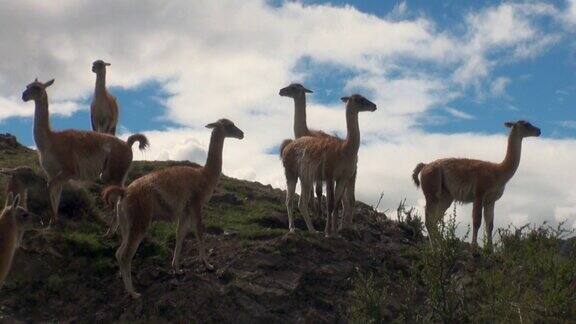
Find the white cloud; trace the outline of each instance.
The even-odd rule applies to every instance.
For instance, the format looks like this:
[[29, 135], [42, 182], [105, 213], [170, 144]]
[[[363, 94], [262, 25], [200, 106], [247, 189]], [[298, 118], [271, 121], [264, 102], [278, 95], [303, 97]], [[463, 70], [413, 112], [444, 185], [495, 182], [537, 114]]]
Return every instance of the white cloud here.
[[445, 109], [448, 113], [454, 117], [461, 119], [463, 119], [470, 120], [475, 118], [473, 115], [469, 114], [454, 108], [446, 107]]
[[554, 211], [555, 219], [558, 222], [565, 222], [569, 224], [572, 224], [572, 228], [576, 228], [576, 222], [572, 221], [576, 218], [576, 206], [560, 206], [555, 208], [555, 213]]
[[351, 92], [355, 89], [359, 89], [364, 90], [360, 92], [368, 91], [374, 98], [379, 107], [379, 113], [386, 118], [369, 118], [366, 122], [362, 124], [362, 130], [368, 132], [375, 132], [387, 134], [395, 134], [404, 133], [417, 124], [417, 117], [425, 114], [423, 113], [441, 104], [449, 102], [459, 94], [450, 91], [440, 80], [421, 75], [392, 79], [381, 76], [368, 76], [364, 75], [353, 78], [349, 81], [345, 87]]
[[526, 3], [504, 3], [497, 6], [489, 7], [479, 12], [470, 13], [466, 18], [467, 34], [461, 44], [461, 50], [463, 57], [463, 64], [455, 71], [454, 76], [455, 81], [463, 85], [471, 84], [478, 87], [482, 80], [486, 78], [494, 67], [498, 64], [535, 57], [560, 40], [560, 35], [540, 30], [538, 22], [543, 18], [557, 15], [557, 9], [551, 5], [528, 2]]
[[[6, 98], [0, 96], [0, 117], [0, 121], [10, 117], [32, 117], [34, 114], [34, 105], [30, 103], [25, 103], [19, 98], [10, 97]], [[84, 106], [75, 101], [67, 100], [62, 101], [58, 101], [50, 103], [50, 110], [52, 114], [68, 117], [79, 110], [88, 109]]]
[[572, 129], [576, 129], [576, 120], [566, 120], [558, 122], [558, 126], [559, 125], [562, 127]]
[[[467, 86], [483, 87], [494, 95], [505, 93], [508, 78], [501, 76], [493, 80], [492, 71], [496, 66], [535, 57], [556, 41], [558, 36], [542, 30], [537, 23], [541, 17], [557, 14], [551, 5], [506, 3], [471, 13], [465, 18], [463, 34], [441, 29], [428, 17], [404, 18], [407, 11], [404, 1], [398, 6], [396, 18], [381, 18], [361, 12], [351, 6], [307, 5], [292, 1], [274, 9], [264, 1], [184, 1], [162, 2], [145, 0], [119, 2], [71, 1], [57, 3], [32, 1], [2, 2], [0, 6], [0, 103], [0, 120], [12, 116], [32, 116], [33, 104], [20, 102], [19, 94], [34, 77], [44, 80], [54, 77], [57, 83], [49, 89], [53, 112], [66, 115], [86, 108], [74, 103], [91, 96], [95, 75], [90, 72], [91, 62], [99, 57], [112, 62], [108, 72], [108, 85], [133, 87], [149, 80], [158, 80], [172, 96], [166, 101], [166, 118], [182, 126], [163, 131], [151, 130], [146, 132], [152, 143], [150, 150], [135, 156], [140, 159], [187, 159], [204, 163], [210, 132], [202, 126], [224, 116], [232, 119], [246, 134], [244, 141], [227, 140], [224, 149], [224, 172], [228, 175], [284, 187], [284, 180], [279, 157], [266, 153], [284, 138], [292, 137], [293, 102], [277, 95], [278, 89], [293, 80], [306, 80], [311, 72], [293, 69], [303, 57], [317, 63], [327, 63], [352, 71], [353, 77], [343, 81], [347, 92], [360, 90], [379, 105], [378, 111], [360, 115], [362, 136], [367, 144], [360, 151], [358, 198], [375, 203], [381, 190], [385, 192], [383, 206], [392, 207], [405, 196], [410, 202], [422, 206], [422, 196], [410, 181], [410, 174], [415, 163], [445, 156], [467, 156], [496, 160], [503, 157], [505, 137], [478, 134], [436, 135], [421, 133], [419, 123], [429, 120], [433, 109], [443, 109], [456, 118], [471, 118], [467, 113], [447, 107], [455, 99], [465, 95]], [[497, 210], [497, 224], [504, 224], [521, 219], [539, 220], [554, 217], [556, 208], [571, 206], [576, 196], [569, 184], [575, 181], [565, 172], [575, 161], [576, 144], [572, 141], [535, 140], [527, 143], [520, 171], [510, 184]], [[344, 109], [335, 90], [335, 104], [320, 104], [310, 95], [308, 117], [310, 127], [345, 134]], [[459, 216], [468, 221], [469, 216], [465, 208]]]
[[[464, 134], [452, 135], [428, 134], [417, 132], [389, 137], [386, 141], [372, 142], [361, 147], [359, 154], [359, 173], [357, 183], [357, 199], [374, 205], [383, 191], [384, 195], [380, 209], [394, 209], [400, 200], [407, 197], [407, 204], [416, 206], [422, 216], [425, 202], [421, 191], [412, 184], [411, 173], [416, 164], [446, 157], [466, 157], [498, 162], [504, 158], [507, 138], [502, 135]], [[528, 222], [534, 223], [566, 221], [569, 227], [576, 227], [576, 220], [571, 213], [575, 208], [576, 190], [572, 184], [576, 182], [576, 174], [569, 171], [576, 162], [576, 141], [528, 138], [524, 142], [521, 162], [518, 171], [508, 184], [504, 195], [496, 204], [495, 221], [496, 227], [504, 227], [510, 224], [521, 226]], [[242, 141], [232, 139], [226, 140], [224, 151], [224, 173], [228, 175], [271, 184], [276, 187], [286, 188], [280, 160], [276, 154], [263, 154], [257, 149], [260, 138], [248, 136]], [[181, 148], [188, 145], [203, 152], [207, 149], [210, 133], [208, 129], [182, 130], [146, 133], [153, 144], [150, 152], [136, 154], [137, 159], [175, 158], [167, 152], [186, 152]], [[457, 210], [458, 221], [462, 223], [460, 230], [462, 235], [471, 221], [471, 210], [469, 205], [458, 205]], [[192, 156], [179, 155], [177, 159], [188, 159], [203, 164], [204, 157], [200, 160]], [[189, 141], [197, 138], [199, 142]]]
[[408, 11], [408, 7], [406, 1], [401, 1], [395, 4], [391, 12], [387, 14], [387, 18], [394, 21], [401, 20], [405, 18], [406, 18]]
[[492, 95], [496, 97], [506, 95], [506, 89], [507, 87], [510, 83], [510, 79], [506, 77], [497, 77], [492, 83], [490, 89]]
[[[567, 0], [566, 3], [566, 7], [565, 11], [561, 17], [566, 24], [568, 28], [576, 26], [576, 0]], [[575, 30], [571, 29], [572, 33]]]

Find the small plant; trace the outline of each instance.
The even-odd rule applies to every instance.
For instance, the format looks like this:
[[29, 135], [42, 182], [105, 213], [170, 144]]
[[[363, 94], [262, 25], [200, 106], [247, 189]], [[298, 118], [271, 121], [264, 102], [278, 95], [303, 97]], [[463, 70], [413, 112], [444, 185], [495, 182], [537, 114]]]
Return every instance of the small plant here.
[[45, 286], [46, 288], [50, 293], [57, 294], [63, 289], [65, 285], [65, 281], [60, 275], [56, 274], [52, 274], [47, 280]]
[[357, 276], [353, 283], [354, 287], [352, 295], [352, 303], [349, 308], [348, 313], [349, 321], [352, 323], [381, 323], [385, 321], [385, 306], [388, 293], [384, 285], [376, 280], [373, 274], [364, 274], [359, 271]]
[[64, 239], [68, 244], [74, 252], [74, 253], [78, 255], [89, 256], [94, 256], [102, 254], [106, 252], [107, 248], [101, 241], [97, 233], [88, 233], [68, 231], [62, 234]]
[[400, 201], [396, 211], [397, 213], [397, 220], [401, 227], [410, 232], [412, 239], [423, 239], [423, 234], [424, 224], [421, 218], [416, 211], [414, 207], [407, 209], [405, 203], [406, 203], [406, 199]]
[[439, 225], [440, 239], [434, 242], [434, 247], [426, 243], [422, 251], [422, 258], [418, 267], [421, 270], [420, 275], [426, 291], [427, 303], [430, 308], [433, 321], [456, 322], [465, 318], [463, 294], [458, 282], [458, 271], [460, 267], [463, 256], [463, 251], [461, 241], [456, 235], [457, 225], [455, 208], [454, 212], [449, 216], [447, 220], [441, 220]]
[[485, 306], [486, 311], [478, 315], [488, 320], [493, 319], [507, 319], [513, 321], [536, 322], [564, 321], [576, 318], [576, 292], [570, 286], [576, 276], [576, 261], [574, 248], [565, 247], [570, 244], [565, 238], [573, 233], [560, 224], [556, 227], [552, 227], [545, 223], [538, 227], [524, 226], [517, 228], [512, 226], [498, 231], [500, 239], [494, 254], [489, 261], [494, 265], [490, 268], [482, 269], [477, 274], [479, 284], [477, 288], [482, 299], [480, 303]]

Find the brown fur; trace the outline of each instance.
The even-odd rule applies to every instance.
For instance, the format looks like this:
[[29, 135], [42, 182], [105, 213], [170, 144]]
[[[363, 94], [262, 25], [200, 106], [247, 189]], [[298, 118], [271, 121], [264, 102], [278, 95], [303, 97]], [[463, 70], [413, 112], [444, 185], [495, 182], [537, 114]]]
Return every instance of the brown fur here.
[[[354, 185], [356, 174], [357, 153], [360, 143], [360, 137], [358, 123], [358, 111], [376, 111], [376, 105], [359, 95], [342, 98], [347, 104], [346, 112], [348, 132], [347, 138], [343, 140], [334, 137], [326, 136], [315, 137], [307, 136], [299, 138], [290, 143], [286, 144], [282, 153], [282, 158], [288, 182], [287, 197], [287, 206], [291, 200], [295, 187], [294, 175], [300, 179], [302, 188], [299, 208], [304, 217], [310, 231], [314, 231], [305, 206], [311, 196], [306, 192], [314, 180], [319, 179], [326, 181], [328, 197], [328, 219], [325, 231], [326, 236], [336, 235], [336, 215], [347, 187], [351, 188], [343, 201], [349, 204], [344, 213], [343, 225], [348, 226], [351, 222], [352, 211], [354, 203]], [[288, 208], [289, 219], [292, 213], [290, 205]]]
[[112, 186], [105, 189], [103, 193], [103, 199], [111, 206], [120, 199], [117, 208], [122, 238], [122, 242], [116, 254], [127, 292], [134, 298], [141, 296], [134, 290], [131, 277], [131, 262], [137, 249], [147, 230], [154, 219], [170, 220], [178, 220], [178, 227], [176, 237], [176, 242], [172, 264], [176, 271], [180, 266], [179, 259], [183, 241], [191, 226], [194, 222], [198, 241], [199, 258], [208, 269], [213, 269], [212, 265], [208, 262], [203, 241], [203, 206], [211, 197], [221, 175], [223, 142], [226, 137], [243, 138], [243, 132], [227, 119], [223, 119], [207, 126], [213, 128], [208, 157], [205, 167], [189, 166], [175, 166], [148, 174], [134, 181], [125, 189], [119, 186]]
[[31, 182], [36, 176], [35, 172], [29, 167], [23, 166], [10, 169], [0, 169], [0, 173], [9, 176], [6, 187], [6, 197], [10, 194], [20, 197], [20, 206], [24, 208], [24, 209], [28, 209], [27, 199], [28, 197], [28, 187], [30, 186]]
[[426, 199], [425, 222], [432, 244], [439, 236], [437, 225], [447, 209], [453, 201], [465, 203], [473, 203], [473, 227], [472, 244], [477, 247], [477, 236], [480, 225], [483, 211], [486, 224], [486, 232], [489, 249], [492, 245], [492, 237], [494, 210], [495, 203], [503, 194], [506, 184], [512, 177], [516, 171], [520, 162], [521, 146], [523, 138], [531, 136], [539, 136], [541, 130], [524, 121], [519, 121], [515, 123], [506, 123], [506, 126], [512, 128], [509, 136], [506, 156], [503, 162], [495, 163], [470, 159], [456, 158], [440, 159], [428, 164], [420, 163], [415, 169], [412, 176], [415, 184], [419, 186], [418, 175], [420, 173], [421, 187]]
[[145, 136], [141, 134], [135, 134], [128, 137], [127, 142], [128, 146], [132, 147], [135, 142], [139, 142], [139, 149], [141, 150], [145, 150], [149, 145], [148, 139]]
[[0, 288], [2, 288], [4, 282], [10, 270], [13, 258], [17, 249], [20, 244], [24, 231], [30, 228], [32, 224], [32, 217], [25, 209], [20, 206], [20, 195], [13, 196], [12, 193], [8, 194], [4, 208], [0, 216]]
[[105, 188], [102, 192], [102, 197], [104, 202], [106, 206], [111, 207], [113, 207], [116, 202], [120, 199], [124, 198], [124, 196], [126, 191], [123, 187], [117, 186], [112, 185]]
[[[58, 220], [58, 208], [62, 187], [68, 180], [95, 181], [99, 176], [104, 183], [123, 186], [126, 175], [131, 165], [133, 156], [131, 146], [125, 142], [111, 135], [107, 134], [74, 130], [52, 131], [49, 122], [48, 97], [45, 89], [52, 84], [53, 80], [44, 84], [36, 81], [27, 86], [22, 96], [24, 101], [35, 100], [34, 138], [38, 149], [40, 163], [48, 178], [48, 185], [53, 213], [53, 222]], [[129, 138], [132, 144], [136, 141], [140, 141], [140, 147], [145, 148], [148, 142], [144, 135], [135, 134]]]
[[418, 176], [421, 171], [426, 165], [425, 163], [419, 163], [415, 168], [413, 171], [412, 176], [413, 181], [418, 188], [420, 185], [420, 181], [418, 177]]
[[[299, 83], [293, 83], [283, 88], [279, 92], [279, 96], [289, 97], [294, 99], [294, 134], [296, 139], [305, 136], [315, 136], [328, 137], [329, 135], [322, 131], [314, 130], [310, 130], [307, 125], [306, 118], [306, 93], [312, 93], [312, 91], [307, 89]], [[323, 186], [322, 179], [318, 178], [315, 183], [315, 191], [317, 199], [316, 210], [318, 216], [322, 217], [322, 208]], [[293, 220], [289, 220], [289, 227], [290, 231], [294, 231]], [[286, 204], [292, 204], [292, 201], [286, 200]], [[292, 207], [287, 207], [287, 209]]]
[[118, 123], [118, 105], [115, 97], [110, 94], [106, 88], [106, 66], [111, 65], [100, 60], [98, 60], [93, 63], [92, 70], [97, 76], [94, 96], [91, 105], [91, 117], [92, 129], [93, 131], [115, 135], [117, 123]]

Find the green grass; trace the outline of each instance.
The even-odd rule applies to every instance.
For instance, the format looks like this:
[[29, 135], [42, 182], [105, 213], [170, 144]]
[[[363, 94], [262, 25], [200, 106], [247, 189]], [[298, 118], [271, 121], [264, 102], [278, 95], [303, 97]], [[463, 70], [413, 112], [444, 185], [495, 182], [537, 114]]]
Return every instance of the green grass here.
[[[347, 312], [352, 322], [379, 322], [383, 321], [418, 322], [481, 322], [523, 322], [527, 323], [552, 322], [567, 322], [576, 319], [576, 292], [574, 288], [576, 281], [576, 240], [563, 241], [571, 232], [562, 227], [552, 228], [545, 224], [538, 227], [500, 230], [493, 254], [485, 250], [477, 257], [469, 253], [469, 246], [455, 235], [457, 225], [454, 215], [441, 225], [442, 239], [433, 248], [425, 241], [417, 249], [417, 257], [406, 274], [383, 270], [375, 274], [361, 274], [355, 279], [354, 299]], [[390, 301], [401, 301], [400, 306]], [[562, 247], [568, 252], [560, 252]]]
[[236, 232], [240, 238], [249, 239], [263, 239], [275, 237], [285, 234], [287, 230], [278, 226], [268, 227], [261, 224], [266, 224], [270, 218], [272, 213], [279, 212], [280, 206], [267, 201], [261, 202], [247, 202], [243, 205], [239, 206], [227, 206], [223, 204], [219, 206], [209, 206], [206, 210], [206, 216], [205, 220], [206, 226], [216, 227], [229, 232]]
[[[264, 200], [248, 200], [251, 185], [243, 182], [223, 176], [220, 181], [219, 192], [224, 193], [231, 193], [240, 199], [246, 201], [244, 205], [239, 206], [220, 204], [216, 206], [208, 205], [205, 210], [205, 224], [207, 228], [216, 231], [227, 231], [238, 234], [240, 239], [259, 240], [279, 236], [287, 231], [283, 228], [271, 228], [261, 225], [261, 221], [269, 217], [271, 213], [277, 212], [282, 213], [286, 211], [283, 205]], [[108, 241], [101, 237], [105, 230], [101, 224], [95, 224], [93, 215], [83, 214], [90, 209], [84, 208], [81, 214], [75, 215], [73, 211], [66, 215], [80, 221], [80, 225], [74, 224], [74, 228], [66, 228], [62, 235], [63, 239], [78, 253], [99, 254], [117, 243]], [[168, 222], [155, 222], [151, 227], [148, 233], [151, 242], [144, 244], [146, 252], [166, 254], [166, 249], [172, 249], [174, 244], [176, 224]], [[22, 165], [31, 166], [40, 173], [41, 171], [36, 152], [25, 148], [20, 148], [11, 153], [0, 155], [0, 167], [14, 167]], [[169, 161], [135, 161], [128, 178], [128, 182], [150, 172], [171, 166], [184, 164], [187, 162]], [[83, 200], [94, 202], [94, 212], [110, 214], [101, 210], [102, 207], [97, 186], [90, 186], [88, 191], [82, 192], [92, 197]], [[77, 206], [74, 202], [66, 203], [64, 195], [62, 206]], [[0, 181], [5, 181], [5, 177], [0, 177]]]
[[[257, 240], [276, 237], [286, 233], [288, 229], [266, 226], [266, 221], [270, 218], [272, 213], [285, 213], [285, 206], [281, 203], [275, 203], [268, 200], [250, 199], [251, 192], [255, 190], [252, 184], [222, 176], [220, 180], [218, 191], [221, 194], [230, 193], [242, 201], [243, 205], [215, 204], [209, 203], [204, 210], [205, 215], [204, 220], [205, 227], [212, 230], [233, 233], [237, 234], [240, 239]], [[129, 181], [147, 173], [171, 166], [184, 164], [187, 162], [167, 161], [135, 161], [129, 177]], [[149, 233], [155, 240], [172, 247], [175, 236], [176, 223], [158, 223], [152, 227]]]
[[175, 222], [155, 222], [148, 231], [148, 237], [163, 245], [167, 247], [172, 247], [174, 243], [175, 237], [175, 232], [177, 226]]

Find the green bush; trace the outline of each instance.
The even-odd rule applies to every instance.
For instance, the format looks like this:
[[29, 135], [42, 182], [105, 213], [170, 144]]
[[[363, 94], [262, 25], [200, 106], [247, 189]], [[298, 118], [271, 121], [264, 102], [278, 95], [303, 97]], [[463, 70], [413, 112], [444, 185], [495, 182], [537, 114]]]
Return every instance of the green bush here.
[[384, 322], [386, 317], [385, 308], [388, 295], [386, 285], [376, 279], [374, 275], [370, 274], [363, 274], [359, 272], [357, 278], [353, 281], [354, 287], [351, 299], [352, 301], [348, 311], [348, 315], [350, 323], [380, 323]]
[[470, 253], [470, 246], [456, 236], [457, 228], [456, 217], [455, 212], [440, 224], [441, 239], [432, 247], [427, 241], [420, 245], [415, 259], [406, 275], [385, 271], [380, 275], [358, 275], [354, 282], [354, 291], [348, 311], [350, 321], [372, 323], [396, 321], [403, 322], [443, 322], [447, 323], [490, 322], [567, 322], [576, 320], [576, 293], [574, 287], [576, 280], [576, 239], [567, 239], [573, 232], [565, 229], [561, 223], [556, 229], [544, 224], [538, 227], [507, 228], [499, 230], [493, 252], [486, 250], [480, 255]]
[[464, 295], [459, 280], [460, 279], [459, 272], [464, 253], [461, 240], [456, 236], [457, 225], [455, 211], [446, 221], [441, 221], [439, 228], [441, 238], [432, 246], [426, 242], [423, 246], [421, 252], [421, 259], [417, 266], [420, 276], [419, 280], [423, 282], [427, 297], [426, 299], [431, 311], [431, 319], [435, 321], [450, 322], [456, 322], [466, 318]]
[[421, 218], [413, 207], [409, 209], [406, 208], [404, 198], [399, 204], [397, 208], [397, 221], [401, 228], [410, 235], [412, 239], [418, 240], [423, 238], [423, 234], [424, 224]]
[[529, 227], [501, 229], [498, 232], [500, 240], [496, 247], [494, 255], [486, 255], [487, 261], [490, 265], [477, 272], [479, 296], [484, 296], [481, 301], [484, 311], [480, 316], [488, 319], [496, 314], [501, 318], [519, 321], [542, 322], [574, 320], [576, 316], [576, 295], [571, 285], [576, 277], [576, 258], [574, 245], [565, 256], [560, 251], [564, 244], [571, 244], [564, 238], [573, 233], [563, 228], [561, 223], [556, 229], [544, 224], [538, 227]]

